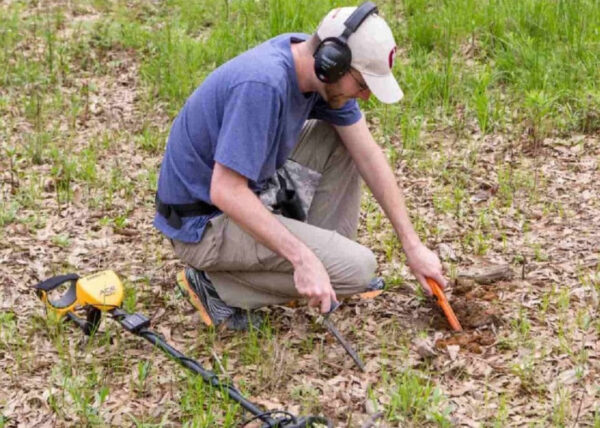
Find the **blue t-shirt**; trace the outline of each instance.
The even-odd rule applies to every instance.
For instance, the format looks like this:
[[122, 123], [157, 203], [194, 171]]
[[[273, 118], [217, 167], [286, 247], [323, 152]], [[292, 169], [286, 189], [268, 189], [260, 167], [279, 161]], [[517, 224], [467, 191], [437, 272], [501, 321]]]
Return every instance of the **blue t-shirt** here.
[[[256, 191], [284, 164], [297, 142], [304, 122], [311, 118], [321, 119], [336, 125], [351, 125], [362, 117], [356, 100], [352, 100], [340, 109], [331, 109], [318, 93], [302, 93], [299, 88], [291, 50], [291, 42], [307, 40], [307, 34], [284, 34], [267, 41], [227, 62], [212, 72], [188, 99], [172, 125], [158, 181], [158, 194], [161, 201], [167, 204], [187, 204], [200, 200], [210, 204], [210, 183], [215, 161], [248, 178], [250, 187]], [[157, 213], [153, 225], [170, 238], [185, 242], [200, 242], [206, 223], [217, 214], [182, 218], [183, 224], [180, 229], [171, 228], [164, 217]]]

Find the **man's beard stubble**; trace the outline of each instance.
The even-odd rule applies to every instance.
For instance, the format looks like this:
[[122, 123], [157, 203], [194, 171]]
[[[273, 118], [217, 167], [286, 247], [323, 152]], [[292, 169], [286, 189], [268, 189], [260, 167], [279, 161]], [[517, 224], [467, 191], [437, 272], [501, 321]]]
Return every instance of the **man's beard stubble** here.
[[350, 98], [344, 95], [337, 83], [331, 84], [325, 84], [325, 94], [327, 98], [326, 101], [330, 108], [335, 109], [339, 109], [343, 107]]

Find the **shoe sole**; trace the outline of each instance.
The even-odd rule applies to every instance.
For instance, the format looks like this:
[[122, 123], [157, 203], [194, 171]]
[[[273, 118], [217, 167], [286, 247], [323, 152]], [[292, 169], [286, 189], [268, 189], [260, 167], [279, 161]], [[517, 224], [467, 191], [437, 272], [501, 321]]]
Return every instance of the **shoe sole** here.
[[185, 274], [185, 270], [183, 270], [179, 272], [178, 271], [176, 281], [179, 288], [186, 298], [199, 313], [202, 320], [207, 326], [213, 326], [214, 324], [201, 300], [194, 291], [187, 279]]
[[357, 295], [359, 299], [364, 300], [370, 300], [375, 298], [381, 294], [382, 294], [384, 290], [373, 290], [371, 291], [360, 293]]

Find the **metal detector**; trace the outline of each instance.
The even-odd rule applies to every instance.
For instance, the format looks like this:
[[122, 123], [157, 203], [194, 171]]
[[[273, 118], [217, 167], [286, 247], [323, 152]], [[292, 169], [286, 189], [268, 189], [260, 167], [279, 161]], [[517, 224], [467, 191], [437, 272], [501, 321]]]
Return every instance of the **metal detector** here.
[[[107, 313], [129, 332], [145, 339], [170, 356], [183, 366], [202, 377], [203, 381], [225, 394], [254, 416], [239, 424], [245, 426], [252, 421], [261, 420], [264, 428], [306, 428], [324, 426], [331, 428], [334, 424], [323, 416], [295, 416], [288, 412], [279, 410], [267, 411], [261, 409], [247, 399], [231, 384], [220, 380], [216, 374], [203, 368], [199, 362], [186, 356], [166, 342], [164, 338], [155, 332], [149, 330], [150, 320], [140, 312], [131, 314], [121, 309], [123, 298], [123, 285], [114, 271], [108, 270], [84, 277], [80, 277], [76, 274], [61, 275], [50, 278], [36, 285], [35, 288], [38, 295], [45, 304], [48, 310], [56, 314], [60, 318], [64, 316], [81, 328], [86, 335], [90, 335], [97, 331], [101, 321], [103, 312]], [[62, 297], [54, 301], [49, 298], [47, 293], [70, 281], [70, 286]], [[75, 313], [75, 309], [86, 308], [87, 319], [80, 318]]]

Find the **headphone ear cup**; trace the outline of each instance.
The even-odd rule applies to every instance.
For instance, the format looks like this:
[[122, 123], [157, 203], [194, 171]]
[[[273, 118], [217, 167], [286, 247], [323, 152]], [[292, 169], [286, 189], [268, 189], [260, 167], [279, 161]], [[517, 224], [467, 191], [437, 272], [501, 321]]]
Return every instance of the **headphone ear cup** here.
[[314, 64], [315, 73], [320, 80], [326, 83], [333, 83], [339, 80], [345, 74], [349, 71], [352, 57], [351, 52], [347, 44], [342, 42], [336, 38], [327, 38], [321, 42], [314, 54], [315, 63]]

